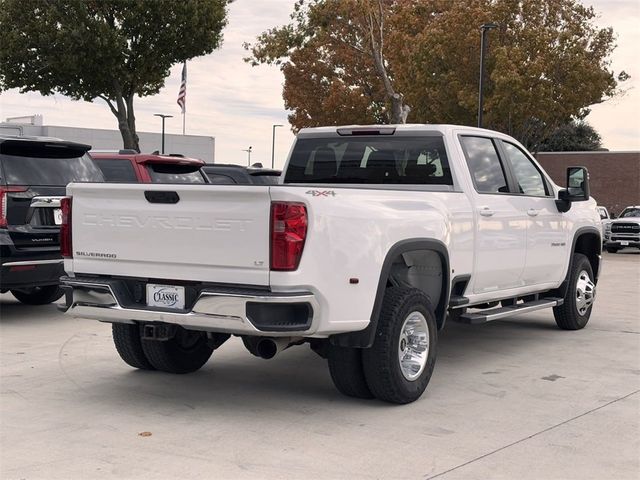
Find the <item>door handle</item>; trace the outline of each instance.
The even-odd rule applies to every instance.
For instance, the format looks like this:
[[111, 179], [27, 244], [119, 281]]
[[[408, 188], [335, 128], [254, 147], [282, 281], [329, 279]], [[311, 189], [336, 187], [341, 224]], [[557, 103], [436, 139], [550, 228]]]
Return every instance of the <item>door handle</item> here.
[[527, 214], [532, 217], [534, 217], [538, 215], [539, 214], [539, 210], [532, 208], [531, 208], [527, 210]]
[[482, 216], [486, 217], [490, 217], [493, 216], [494, 212], [493, 210], [492, 210], [487, 206], [483, 207], [482, 206], [479, 210], [479, 214]]

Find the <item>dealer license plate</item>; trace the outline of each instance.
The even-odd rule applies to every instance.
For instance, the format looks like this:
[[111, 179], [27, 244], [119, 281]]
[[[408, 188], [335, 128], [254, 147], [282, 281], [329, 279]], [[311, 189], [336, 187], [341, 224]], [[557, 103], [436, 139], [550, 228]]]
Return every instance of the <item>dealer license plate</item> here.
[[185, 288], [181, 286], [176, 286], [152, 284], [147, 284], [147, 305], [151, 307], [157, 307], [175, 309], [184, 309], [185, 303]]
[[58, 208], [57, 208], [53, 210], [54, 220], [55, 225], [61, 225], [62, 221], [62, 210]]
[[620, 241], [620, 245], [623, 246], [627, 246], [629, 245], [629, 241]]

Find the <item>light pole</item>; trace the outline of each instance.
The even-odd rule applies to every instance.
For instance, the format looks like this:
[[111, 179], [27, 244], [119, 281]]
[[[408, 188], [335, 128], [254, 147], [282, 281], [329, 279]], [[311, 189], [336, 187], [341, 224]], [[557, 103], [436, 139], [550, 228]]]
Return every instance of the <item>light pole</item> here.
[[248, 166], [250, 166], [251, 162], [250, 163], [250, 158], [252, 150], [252, 146], [248, 146], [250, 147], [247, 149], [245, 149], [241, 150], [248, 153]]
[[279, 124], [275, 124], [273, 125], [272, 126], [272, 158], [271, 167], [273, 170], [274, 166], [274, 158], [275, 140], [275, 129], [278, 127], [283, 127], [283, 125]]
[[157, 116], [162, 118], [162, 125], [161, 146], [161, 154], [164, 154], [165, 146], [165, 120], [166, 118], [170, 118], [174, 117], [172, 115], [168, 115], [156, 113], [154, 116]]
[[478, 120], [478, 127], [482, 129], [483, 111], [483, 94], [484, 72], [484, 61], [486, 46], [485, 48], [486, 40], [486, 35], [489, 30], [497, 28], [499, 24], [493, 23], [486, 23], [481, 26], [481, 40], [480, 63], [479, 93]]

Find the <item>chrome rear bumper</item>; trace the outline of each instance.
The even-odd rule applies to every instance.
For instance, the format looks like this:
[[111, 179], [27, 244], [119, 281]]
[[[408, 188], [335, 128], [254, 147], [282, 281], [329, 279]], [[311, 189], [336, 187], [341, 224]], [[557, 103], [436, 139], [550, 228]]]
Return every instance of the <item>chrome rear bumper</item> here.
[[233, 293], [203, 289], [189, 310], [173, 311], [149, 307], [142, 304], [122, 306], [122, 294], [115, 294], [114, 282], [62, 277], [61, 286], [66, 289], [66, 304], [63, 308], [64, 312], [72, 317], [90, 319], [112, 323], [159, 322], [178, 325], [188, 329], [205, 331], [264, 336], [277, 336], [310, 335], [317, 329], [316, 323], [318, 304], [313, 294], [309, 292], [277, 293], [266, 291], [247, 293], [240, 291]]

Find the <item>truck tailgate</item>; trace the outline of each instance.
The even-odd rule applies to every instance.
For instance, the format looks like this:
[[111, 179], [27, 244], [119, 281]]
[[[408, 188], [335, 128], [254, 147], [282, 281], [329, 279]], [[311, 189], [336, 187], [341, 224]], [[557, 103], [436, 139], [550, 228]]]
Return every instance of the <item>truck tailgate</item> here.
[[239, 186], [139, 184], [69, 184], [66, 193], [73, 197], [72, 216], [73, 272], [97, 275], [111, 275], [157, 279], [182, 280], [265, 286], [269, 284], [269, 242], [270, 204], [269, 187], [255, 186]]

